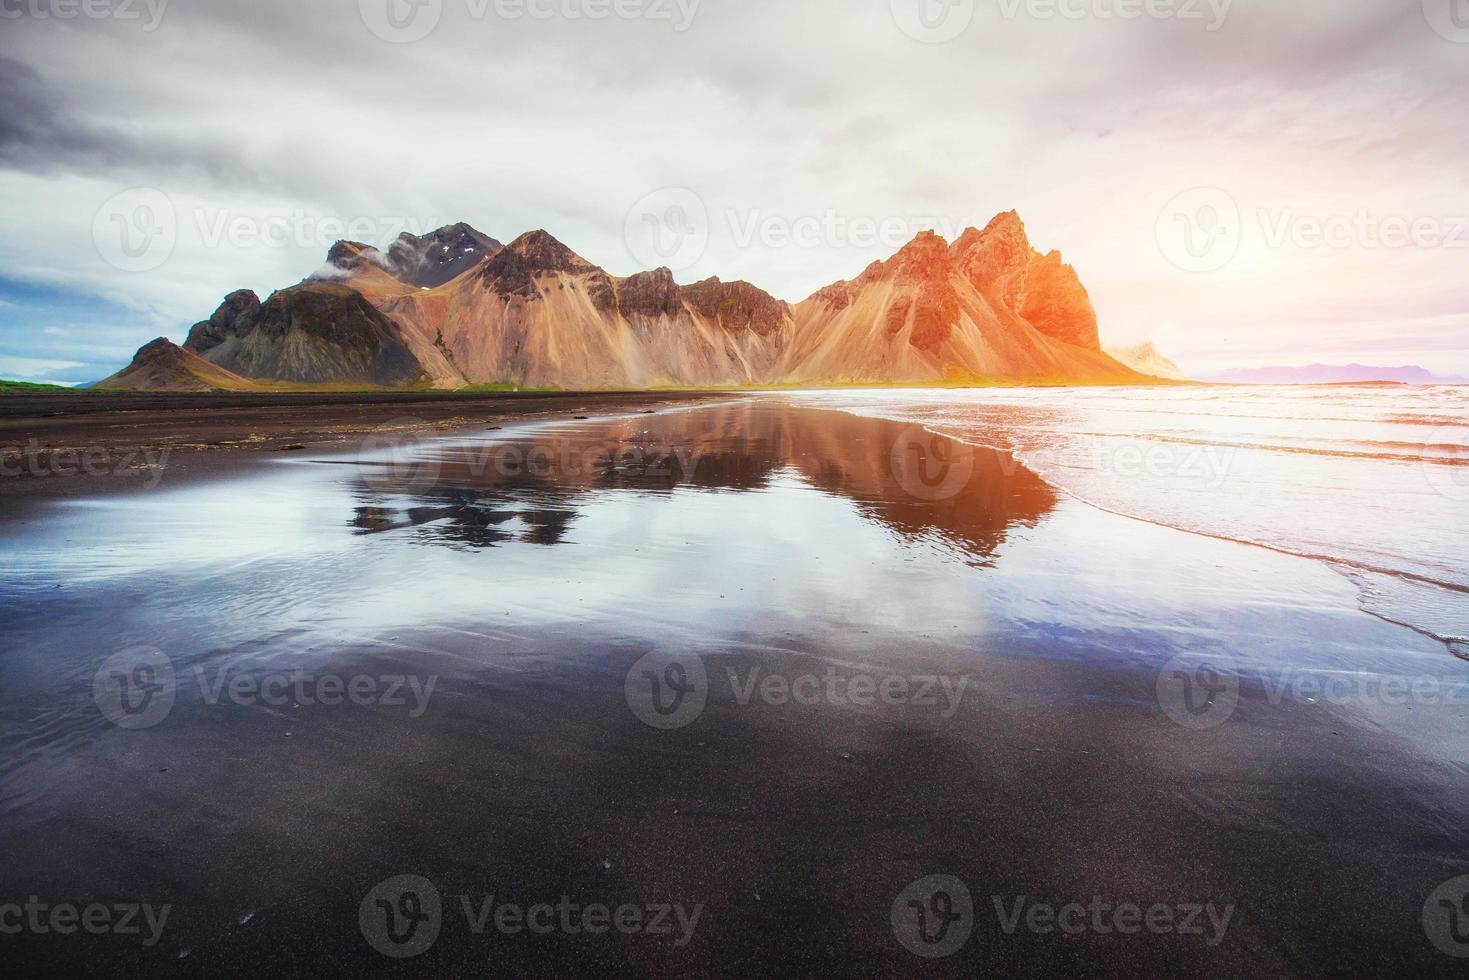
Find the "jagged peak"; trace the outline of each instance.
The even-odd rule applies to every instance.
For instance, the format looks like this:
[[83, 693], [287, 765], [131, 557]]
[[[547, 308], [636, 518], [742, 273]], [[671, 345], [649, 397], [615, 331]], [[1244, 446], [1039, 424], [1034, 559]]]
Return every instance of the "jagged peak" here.
[[909, 253], [926, 253], [945, 250], [949, 247], [947, 240], [932, 229], [925, 229], [918, 232], [912, 240], [906, 244], [899, 250], [898, 254]]
[[665, 266], [649, 270], [640, 271], [622, 278], [620, 282], [629, 283], [652, 283], [676, 285], [673, 274], [671, 269]]
[[229, 309], [252, 305], [258, 305], [260, 301], [258, 295], [254, 290], [247, 288], [242, 288], [227, 294], [224, 298], [219, 309]]
[[333, 263], [352, 272], [365, 260], [373, 262], [401, 281], [414, 286], [434, 288], [445, 284], [504, 249], [502, 244], [464, 222], [444, 226], [423, 236], [404, 230], [389, 247], [386, 256], [374, 249], [355, 255], [348, 254], [345, 263]]
[[1016, 210], [1012, 209], [995, 215], [980, 233], [981, 237], [993, 237], [998, 236], [1017, 237], [1028, 242], [1026, 227]]
[[550, 271], [585, 271], [597, 268], [542, 228], [522, 234], [503, 249], [524, 260], [532, 269]]
[[1024, 223], [1020, 217], [1017, 210], [1013, 209], [996, 214], [986, 226], [985, 232], [993, 232], [1003, 228], [1009, 228], [1024, 233], [1025, 228]]
[[489, 240], [493, 240], [491, 236], [484, 233], [468, 223], [459, 221], [441, 227], [424, 237], [445, 237], [461, 235], [466, 235]]
[[932, 230], [925, 230], [920, 232], [886, 261], [874, 263], [865, 270], [859, 281], [896, 276], [905, 280], [927, 280], [946, 276], [950, 268], [948, 260], [949, 245], [945, 238]]
[[470, 238], [488, 246], [503, 247], [497, 240], [466, 222], [461, 221], [445, 225], [420, 236], [406, 230], [400, 233], [396, 241], [412, 244], [418, 244], [428, 242], [440, 242], [451, 239]]
[[997, 243], [1006, 243], [1017, 247], [1016, 251], [1029, 251], [1030, 245], [1024, 224], [1015, 209], [995, 215], [982, 230], [973, 227], [967, 228], [954, 243], [950, 250], [955, 256], [963, 256], [981, 247], [992, 247]]
[[328, 251], [328, 260], [333, 261], [340, 257], [352, 257], [370, 253], [379, 253], [378, 249], [365, 243], [349, 240], [337, 240]]
[[680, 288], [687, 290], [706, 291], [718, 291], [726, 293], [748, 295], [763, 300], [783, 303], [767, 291], [745, 280], [738, 280], [726, 281], [717, 276], [712, 276]]
[[339, 240], [328, 250], [325, 267], [309, 277], [307, 281], [334, 278], [361, 270], [365, 264], [381, 268], [387, 268], [387, 258], [379, 249], [364, 243], [347, 240]]
[[507, 247], [521, 255], [530, 250], [545, 248], [555, 248], [571, 250], [545, 229], [535, 229], [523, 233], [509, 243]]
[[789, 314], [789, 306], [762, 289], [743, 280], [726, 282], [715, 276], [681, 288], [682, 297], [692, 310], [704, 316], [716, 319], [726, 330], [749, 330], [761, 335], [767, 335], [779, 329], [784, 320]]

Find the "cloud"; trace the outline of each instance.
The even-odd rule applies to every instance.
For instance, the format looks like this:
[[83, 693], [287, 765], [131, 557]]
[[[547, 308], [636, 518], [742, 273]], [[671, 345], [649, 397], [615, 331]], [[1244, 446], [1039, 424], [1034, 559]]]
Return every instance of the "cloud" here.
[[[813, 248], [741, 240], [735, 229], [757, 219], [842, 218], [966, 224], [1018, 207], [1039, 247], [1060, 248], [1093, 292], [1108, 342], [1153, 338], [1182, 360], [1270, 350], [1289, 327], [1294, 345], [1370, 334], [1373, 321], [1439, 315], [1446, 359], [1469, 371], [1461, 250], [1270, 246], [1258, 215], [1451, 217], [1469, 214], [1469, 133], [1461, 119], [1469, 57], [1429, 28], [1416, 1], [1385, 5], [1378, 0], [1235, 0], [1218, 31], [1196, 21], [1044, 16], [1051, 6], [978, 4], [974, 23], [947, 44], [918, 44], [897, 27], [886, 0], [702, 0], [687, 32], [653, 20], [473, 17], [471, 0], [444, 0], [438, 27], [418, 43], [390, 44], [368, 30], [355, 0], [224, 2], [169, 3], [156, 30], [118, 19], [19, 19], [0, 32], [0, 80], [8, 99], [0, 124], [0, 192], [8, 203], [0, 250], [5, 275], [105, 298], [119, 310], [132, 346], [205, 317], [227, 291], [244, 286], [268, 293], [319, 268], [328, 242], [314, 231], [263, 244], [215, 234], [219, 217], [257, 229], [294, 218], [360, 220], [389, 240], [405, 221], [422, 228], [464, 219], [503, 241], [542, 226], [615, 274], [638, 268], [621, 235], [628, 207], [659, 187], [690, 187], [704, 200], [713, 221], [708, 252], [680, 277], [746, 278], [790, 300], [859, 271], [890, 248], [835, 239]], [[1225, 188], [1249, 222], [1238, 260], [1208, 275], [1183, 272], [1160, 254], [1153, 227], [1166, 201], [1195, 185]], [[110, 268], [92, 240], [97, 210], [117, 192], [141, 185], [163, 191], [175, 206], [179, 239], [166, 264], [143, 274]], [[1069, 9], [1116, 9], [1100, 0]]]
[[49, 359], [25, 357], [10, 355], [0, 355], [0, 375], [8, 379], [21, 376], [34, 377], [48, 377], [72, 369], [84, 367], [83, 363]]

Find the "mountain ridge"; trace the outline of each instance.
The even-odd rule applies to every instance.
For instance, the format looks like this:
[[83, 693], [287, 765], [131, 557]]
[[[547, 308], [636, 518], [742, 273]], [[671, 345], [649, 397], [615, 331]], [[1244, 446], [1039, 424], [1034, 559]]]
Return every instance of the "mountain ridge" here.
[[245, 378], [296, 383], [461, 386], [490, 383], [587, 389], [875, 383], [1141, 383], [1147, 380], [1100, 350], [1095, 309], [1076, 272], [1054, 251], [1043, 254], [1032, 247], [1016, 212], [998, 214], [984, 229], [969, 228], [952, 244], [932, 231], [921, 232], [887, 259], [872, 262], [854, 279], [837, 281], [793, 305], [744, 280], [727, 282], [715, 277], [680, 285], [667, 267], [615, 277], [540, 228], [503, 243], [461, 222], [421, 236], [403, 234], [385, 251], [359, 242], [337, 241], [328, 252], [327, 265], [297, 285], [274, 292], [264, 301], [247, 289], [230, 293], [212, 315], [191, 328], [184, 349]]

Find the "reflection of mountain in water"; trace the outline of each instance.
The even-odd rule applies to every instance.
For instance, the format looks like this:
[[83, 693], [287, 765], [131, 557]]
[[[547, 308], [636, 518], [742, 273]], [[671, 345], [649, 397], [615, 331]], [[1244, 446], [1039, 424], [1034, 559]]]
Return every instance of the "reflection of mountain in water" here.
[[362, 534], [412, 530], [424, 540], [477, 550], [513, 540], [550, 545], [560, 543], [589, 495], [615, 490], [664, 495], [680, 489], [747, 492], [765, 489], [776, 476], [796, 476], [825, 493], [853, 501], [865, 515], [909, 539], [936, 536], [978, 560], [989, 559], [1012, 523], [1029, 526], [1055, 506], [1054, 490], [1007, 455], [952, 442], [912, 426], [778, 404], [743, 404], [583, 425], [519, 438], [447, 441], [423, 448], [418, 459], [377, 471], [357, 489], [361, 501], [350, 524]]

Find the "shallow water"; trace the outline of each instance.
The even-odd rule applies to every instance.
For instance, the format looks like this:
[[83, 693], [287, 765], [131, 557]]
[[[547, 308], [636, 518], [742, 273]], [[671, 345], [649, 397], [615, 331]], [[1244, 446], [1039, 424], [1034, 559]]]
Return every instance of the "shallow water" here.
[[1327, 559], [1358, 583], [1367, 609], [1448, 640], [1469, 645], [1469, 464], [1469, 386], [1329, 386], [1209, 386], [1132, 389], [1124, 388], [839, 391], [803, 393], [799, 403], [842, 408], [870, 416], [914, 422], [967, 441], [1006, 448], [1057, 487], [1108, 510], [1186, 530]]
[[[394, 429], [351, 456], [273, 460], [243, 474], [136, 494], [47, 504], [0, 523], [0, 627], [9, 641], [0, 665], [0, 895], [171, 903], [174, 917], [154, 947], [112, 936], [18, 936], [12, 964], [103, 973], [266, 970], [348, 976], [391, 968], [363, 933], [358, 903], [387, 877], [421, 874], [444, 894], [443, 933], [415, 970], [553, 975], [594, 964], [608, 974], [769, 971], [974, 971], [1346, 973], [1392, 967], [1430, 974], [1446, 966], [1418, 924], [1425, 897], [1462, 863], [1469, 721], [1463, 665], [1433, 640], [1361, 612], [1353, 584], [1322, 563], [1125, 519], [1076, 501], [1009, 456], [933, 438], [920, 427], [804, 408], [763, 397], [711, 408], [439, 436]], [[1240, 910], [1225, 944], [1005, 933], [993, 919], [991, 895], [1234, 903]], [[456, 915], [461, 895], [522, 900], [683, 901], [707, 906], [699, 933], [687, 946], [651, 936], [479, 936]], [[895, 895], [934, 872], [967, 880], [976, 900], [972, 940], [937, 964], [911, 955], [889, 921]], [[750, 683], [769, 676], [961, 681], [960, 696], [871, 703], [819, 693], [810, 702], [750, 695]], [[664, 727], [645, 682], [698, 674], [701, 713]], [[322, 678], [375, 685], [362, 698], [323, 698]], [[1437, 695], [1395, 699], [1382, 686], [1400, 680]]]

